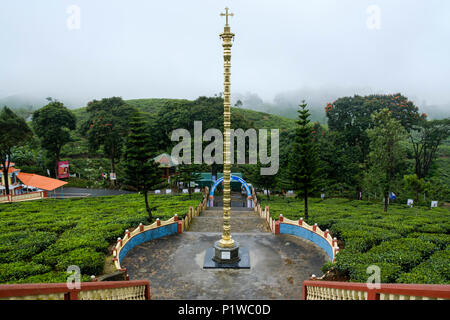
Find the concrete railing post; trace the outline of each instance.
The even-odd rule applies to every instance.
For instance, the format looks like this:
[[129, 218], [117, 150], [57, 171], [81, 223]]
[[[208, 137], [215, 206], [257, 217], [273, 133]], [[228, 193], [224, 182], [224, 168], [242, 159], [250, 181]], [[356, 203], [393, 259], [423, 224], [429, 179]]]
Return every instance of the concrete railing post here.
[[280, 223], [279, 221], [275, 221], [275, 228], [274, 233], [276, 234], [280, 234]]

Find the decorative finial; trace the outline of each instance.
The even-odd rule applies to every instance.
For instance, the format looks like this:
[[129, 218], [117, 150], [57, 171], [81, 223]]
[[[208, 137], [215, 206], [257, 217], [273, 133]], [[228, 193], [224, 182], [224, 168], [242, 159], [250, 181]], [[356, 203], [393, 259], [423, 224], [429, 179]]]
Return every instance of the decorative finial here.
[[225, 13], [220, 13], [220, 16], [225, 16], [226, 18], [226, 26], [228, 26], [228, 17], [231, 16], [235, 16], [233, 15], [235, 14], [231, 13], [228, 12], [229, 8], [227, 6], [225, 9]]

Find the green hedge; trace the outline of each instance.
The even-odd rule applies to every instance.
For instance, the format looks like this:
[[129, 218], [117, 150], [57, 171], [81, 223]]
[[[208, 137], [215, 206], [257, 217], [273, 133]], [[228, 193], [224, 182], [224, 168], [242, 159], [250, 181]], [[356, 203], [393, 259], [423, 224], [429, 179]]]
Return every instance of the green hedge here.
[[445, 250], [439, 251], [433, 254], [429, 259], [412, 269], [410, 272], [402, 274], [397, 280], [398, 283], [417, 283], [440, 284], [446, 284], [450, 283], [450, 246]]
[[440, 250], [445, 249], [449, 244], [450, 246], [450, 234], [440, 234], [420, 233], [413, 233], [408, 236], [413, 237], [415, 237], [422, 240], [431, 242], [435, 244]]
[[58, 261], [56, 265], [56, 270], [61, 271], [66, 271], [69, 266], [75, 265], [79, 267], [82, 274], [99, 275], [103, 271], [105, 255], [101, 253], [96, 251], [92, 248], [79, 248], [59, 256]]
[[[365, 273], [369, 265], [378, 265], [381, 269], [382, 282], [398, 282], [404, 281], [410, 283], [412, 276], [415, 283], [432, 283], [433, 279], [441, 283], [445, 281], [450, 282], [437, 275], [430, 279], [432, 273], [426, 272], [426, 267], [418, 268], [434, 253], [444, 249], [450, 244], [450, 210], [445, 207], [434, 208], [420, 207], [410, 208], [403, 204], [391, 204], [387, 213], [383, 212], [383, 204], [364, 201], [359, 201], [343, 199], [323, 199], [311, 198], [309, 202], [309, 217], [307, 221], [310, 225], [317, 223], [322, 230], [329, 229], [332, 236], [340, 240], [341, 251], [337, 255], [334, 264], [326, 264], [322, 270], [326, 271], [333, 267], [340, 273], [352, 281], [365, 282], [369, 275]], [[270, 201], [261, 195], [262, 208], [269, 206], [272, 216], [277, 220], [280, 214], [289, 219], [296, 220], [303, 216], [304, 207], [303, 200], [290, 197], [286, 198], [273, 196]]]
[[[52, 271], [50, 272], [31, 276], [15, 281], [9, 283], [66, 283], [69, 275], [67, 272], [60, 272]], [[83, 282], [87, 282], [91, 281], [91, 277], [87, 275], [81, 275], [79, 280]]]
[[15, 262], [13, 263], [0, 264], [0, 282], [15, 282], [21, 279], [31, 276], [42, 274], [51, 271], [51, 267], [45, 265], [26, 262]]
[[415, 238], [403, 238], [384, 242], [368, 251], [367, 255], [372, 259], [379, 262], [395, 263], [403, 267], [403, 271], [407, 271], [419, 264], [422, 260], [432, 254], [437, 248], [433, 243]]
[[[399, 276], [402, 272], [402, 267], [396, 264], [390, 263], [382, 262], [374, 264], [374, 265], [380, 268], [380, 283], [389, 283], [395, 281]], [[367, 273], [368, 267], [371, 265], [363, 264], [356, 264], [351, 268], [350, 272], [351, 282], [366, 282], [373, 273], [373, 269], [371, 272]]]
[[28, 259], [42, 251], [56, 241], [57, 235], [53, 233], [45, 232], [14, 231], [14, 232], [6, 233], [0, 236], [0, 263], [16, 262]]
[[[41, 278], [48, 282], [60, 282], [68, 266], [73, 265], [79, 265], [84, 276], [101, 275], [108, 250], [118, 237], [122, 237], [125, 230], [137, 227], [140, 223], [149, 224], [143, 196], [138, 194], [125, 195], [91, 198], [58, 200], [49, 199], [8, 204], [0, 204], [0, 264], [5, 268], [13, 268], [9, 271], [1, 270], [0, 281], [9, 283], [20, 282], [25, 280], [36, 281]], [[150, 206], [158, 208], [154, 213], [154, 219], [159, 218], [163, 220], [169, 219], [175, 214], [182, 218], [187, 214], [189, 206], [196, 207], [202, 199], [202, 194], [194, 194], [191, 199], [186, 195], [149, 195]], [[54, 281], [50, 280], [55, 275]]]

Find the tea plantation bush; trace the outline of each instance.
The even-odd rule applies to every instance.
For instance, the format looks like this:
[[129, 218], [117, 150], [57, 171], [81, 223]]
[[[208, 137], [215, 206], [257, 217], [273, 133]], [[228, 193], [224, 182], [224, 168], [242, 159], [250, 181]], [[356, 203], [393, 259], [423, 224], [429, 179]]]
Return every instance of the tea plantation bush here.
[[450, 279], [450, 248], [434, 253], [430, 258], [414, 268], [410, 272], [402, 274], [397, 280], [398, 283], [417, 283], [440, 284], [447, 284]]
[[[123, 236], [125, 230], [137, 227], [140, 223], [149, 224], [148, 217], [144, 204], [143, 196], [136, 194], [92, 198], [56, 200], [49, 199], [8, 204], [0, 204], [0, 283], [64, 282], [69, 274], [65, 273], [69, 265], [78, 265], [81, 270], [83, 281], [89, 281], [91, 275], [98, 275], [102, 273], [108, 251], [117, 238]], [[159, 218], [163, 220], [169, 219], [176, 213], [181, 219], [187, 214], [189, 206], [195, 207], [202, 199], [202, 194], [194, 194], [191, 199], [186, 195], [149, 195], [150, 206], [158, 208], [154, 212], [154, 219]]]
[[[365, 272], [370, 265], [377, 265], [381, 272], [381, 281], [385, 283], [440, 283], [450, 284], [450, 210], [446, 208], [409, 207], [405, 205], [395, 204], [390, 205], [387, 213], [383, 213], [383, 204], [364, 201], [352, 201], [344, 199], [311, 199], [310, 203], [308, 224], [317, 223], [322, 230], [329, 229], [332, 236], [339, 238], [341, 249], [333, 264], [327, 263], [323, 268], [323, 272], [333, 268], [350, 281], [366, 282], [370, 275]], [[272, 197], [270, 201], [261, 195], [262, 207], [269, 206], [272, 217], [278, 219], [280, 214], [289, 219], [296, 220], [303, 216], [303, 200], [292, 198]]]

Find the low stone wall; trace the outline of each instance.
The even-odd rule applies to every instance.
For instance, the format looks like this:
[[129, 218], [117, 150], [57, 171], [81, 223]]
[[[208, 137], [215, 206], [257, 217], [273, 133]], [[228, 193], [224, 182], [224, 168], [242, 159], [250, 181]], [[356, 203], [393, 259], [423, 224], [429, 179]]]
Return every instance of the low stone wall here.
[[152, 225], [146, 226], [141, 225], [132, 232], [127, 231], [125, 234], [124, 239], [119, 238], [115, 248], [113, 251], [114, 260], [116, 268], [120, 270], [120, 262], [132, 248], [140, 244], [148, 241], [177, 233], [177, 225], [178, 220], [176, 216], [166, 221], [162, 221], [158, 220], [154, 223]]
[[194, 210], [193, 207], [189, 207], [189, 210], [184, 219], [179, 219], [177, 215], [166, 221], [161, 221], [158, 219], [153, 224], [145, 226], [141, 224], [131, 232], [126, 230], [123, 238], [118, 238], [117, 242], [113, 250], [113, 261], [116, 269], [122, 271], [126, 272], [126, 268], [122, 268], [120, 263], [129, 251], [136, 246], [143, 243], [166, 236], [175, 234], [179, 234], [188, 229], [194, 217], [199, 215], [201, 211], [205, 209], [207, 205], [207, 201], [205, 197], [202, 202]]
[[269, 228], [272, 233], [275, 233], [275, 220], [272, 218], [267, 206], [265, 210], [262, 210], [260, 205], [261, 204], [257, 203], [254, 208], [254, 211], [258, 213], [261, 218], [265, 219]]
[[287, 219], [280, 215], [278, 222], [272, 218], [270, 213], [269, 206], [266, 206], [264, 210], [262, 210], [255, 193], [253, 191], [253, 198], [255, 205], [254, 209], [260, 216], [260, 217], [265, 219], [271, 232], [275, 234], [288, 234], [300, 237], [316, 244], [324, 250], [328, 254], [330, 261], [334, 261], [335, 257], [339, 250], [337, 239], [332, 237], [329, 230], [322, 231], [316, 223], [312, 226], [308, 224], [301, 218], [297, 221]]
[[188, 213], [184, 219], [183, 219], [181, 224], [182, 226], [181, 232], [187, 231], [194, 217], [199, 216], [199, 215], [202, 211], [206, 209], [207, 205], [207, 198], [204, 198], [203, 200], [194, 210], [193, 207], [189, 207], [189, 209]]
[[295, 221], [288, 219], [284, 218], [280, 214], [280, 220], [276, 222], [276, 234], [289, 234], [300, 237], [304, 239], [308, 240], [314, 243], [320, 247], [329, 255], [330, 261], [334, 261], [336, 255], [339, 250], [336, 238], [332, 238], [328, 230], [322, 231], [316, 224], [312, 226], [308, 224], [301, 219], [299, 221]]

